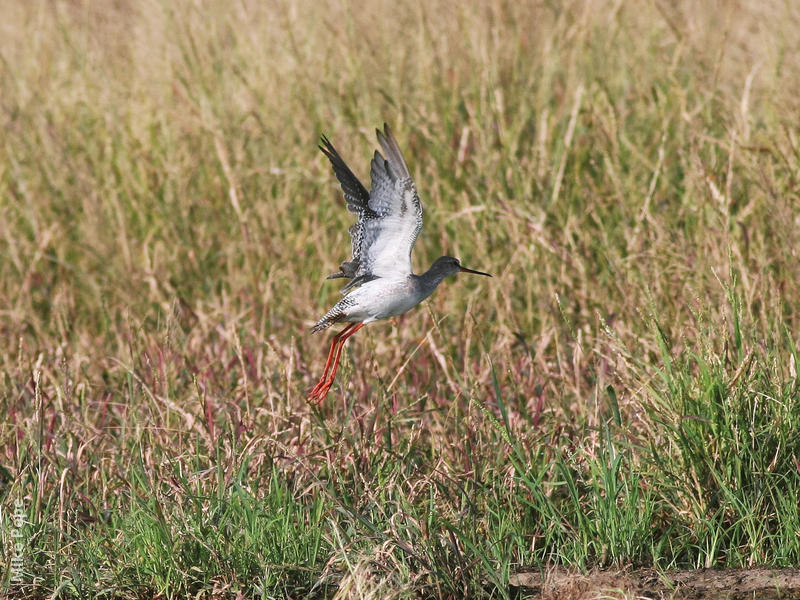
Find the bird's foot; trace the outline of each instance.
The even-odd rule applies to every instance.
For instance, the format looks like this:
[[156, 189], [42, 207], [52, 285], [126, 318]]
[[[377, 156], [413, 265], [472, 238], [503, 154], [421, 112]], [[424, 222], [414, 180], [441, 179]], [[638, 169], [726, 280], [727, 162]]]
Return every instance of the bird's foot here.
[[319, 405], [326, 397], [333, 383], [333, 380], [328, 380], [323, 377], [314, 387], [309, 393], [307, 400], [310, 403]]

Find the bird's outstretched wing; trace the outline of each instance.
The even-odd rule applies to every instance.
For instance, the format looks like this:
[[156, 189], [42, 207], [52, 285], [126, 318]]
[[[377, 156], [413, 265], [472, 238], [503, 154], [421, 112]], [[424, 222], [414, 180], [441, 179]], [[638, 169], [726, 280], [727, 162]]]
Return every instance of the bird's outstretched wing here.
[[327, 279], [347, 277], [351, 279], [355, 277], [360, 263], [364, 226], [365, 221], [377, 216], [369, 206], [369, 193], [354, 173], [349, 168], [327, 137], [322, 134], [320, 149], [330, 161], [334, 172], [344, 192], [344, 197], [349, 211], [358, 215], [358, 221], [348, 229], [351, 236], [352, 254], [352, 259], [341, 264], [339, 273], [329, 275]]
[[321, 148], [331, 162], [335, 173], [342, 186], [349, 210], [359, 215], [358, 222], [350, 228], [354, 258], [340, 265], [341, 272], [328, 277], [347, 277], [352, 279], [342, 290], [343, 294], [353, 287], [378, 277], [401, 277], [411, 274], [411, 251], [422, 227], [422, 207], [416, 188], [398, 145], [388, 126], [384, 123], [384, 131], [377, 130], [377, 137], [385, 157], [376, 150], [371, 165], [371, 190], [368, 194], [362, 184], [347, 166], [327, 139], [323, 135]]
[[384, 123], [384, 131], [376, 130], [379, 143], [385, 154], [385, 158], [376, 150], [371, 165], [371, 186], [369, 206], [378, 218], [366, 220], [364, 227], [361, 260], [357, 276], [372, 277], [397, 277], [411, 274], [411, 252], [422, 227], [423, 219], [422, 207], [416, 188], [398, 145], [388, 126]]

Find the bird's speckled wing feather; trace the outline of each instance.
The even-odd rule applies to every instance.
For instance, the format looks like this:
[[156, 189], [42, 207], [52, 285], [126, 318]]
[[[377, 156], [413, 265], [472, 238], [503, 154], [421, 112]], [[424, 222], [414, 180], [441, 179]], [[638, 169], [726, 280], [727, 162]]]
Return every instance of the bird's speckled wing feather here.
[[330, 161], [334, 172], [342, 188], [347, 206], [349, 211], [358, 215], [358, 221], [348, 229], [351, 236], [352, 254], [352, 260], [343, 262], [340, 266], [340, 272], [328, 276], [328, 279], [345, 277], [354, 278], [359, 267], [360, 261], [365, 220], [377, 217], [369, 206], [369, 193], [354, 173], [349, 168], [327, 137], [323, 135], [321, 139], [320, 149]]
[[377, 130], [378, 140], [385, 157], [376, 150], [371, 165], [371, 189], [368, 196], [363, 186], [347, 166], [327, 139], [323, 137], [322, 149], [331, 162], [335, 173], [342, 186], [349, 209], [359, 215], [358, 222], [350, 229], [354, 257], [341, 265], [341, 272], [330, 277], [348, 277], [352, 279], [342, 290], [343, 294], [353, 287], [379, 277], [402, 277], [411, 274], [411, 252], [422, 227], [422, 207], [415, 186], [401, 152], [388, 126], [384, 124], [384, 131]]

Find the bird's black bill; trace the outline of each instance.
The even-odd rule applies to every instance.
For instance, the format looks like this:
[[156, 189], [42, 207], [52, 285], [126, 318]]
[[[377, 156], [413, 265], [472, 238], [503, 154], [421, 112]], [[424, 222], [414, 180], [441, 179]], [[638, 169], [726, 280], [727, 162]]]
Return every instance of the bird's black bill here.
[[490, 277], [493, 277], [490, 274], [483, 272], [466, 268], [462, 266], [458, 269], [462, 272], [464, 272], [479, 275]]

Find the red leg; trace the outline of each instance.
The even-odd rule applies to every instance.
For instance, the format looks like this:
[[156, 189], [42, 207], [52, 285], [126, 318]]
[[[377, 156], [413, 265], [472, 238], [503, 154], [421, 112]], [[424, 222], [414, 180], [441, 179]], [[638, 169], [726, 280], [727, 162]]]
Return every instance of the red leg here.
[[331, 385], [337, 372], [343, 347], [346, 341], [360, 329], [365, 325], [362, 323], [358, 323], [354, 328], [341, 338], [333, 363], [329, 379]]
[[343, 334], [344, 334], [355, 326], [355, 323], [349, 323], [344, 329], [332, 338], [330, 347], [323, 373], [319, 380], [309, 393], [308, 400], [313, 401], [318, 394], [319, 390], [323, 387], [328, 378], [329, 371], [331, 363], [335, 354], [335, 351]]
[[327, 378], [332, 360], [334, 356], [336, 347], [343, 335], [354, 327], [355, 327], [356, 323], [349, 323], [344, 329], [332, 338], [331, 344], [324, 369], [323, 373], [314, 389], [320, 386]]
[[330, 372], [331, 362], [336, 352], [336, 348], [342, 338], [342, 336], [356, 326], [356, 323], [348, 323], [346, 327], [336, 334], [331, 341], [331, 346], [329, 351], [328, 349], [328, 358], [325, 362], [325, 369], [313, 389], [308, 393], [308, 402], [321, 402], [320, 392], [328, 379], [328, 373]]
[[319, 403], [323, 401], [334, 381], [338, 368], [343, 347], [346, 340], [358, 331], [365, 324], [359, 323], [347, 328], [337, 336], [338, 342], [330, 371], [325, 378], [320, 381], [311, 393], [308, 400]]
[[346, 328], [335, 337], [329, 353], [328, 364], [331, 358], [330, 354], [333, 353], [333, 362], [329, 373], [326, 365], [326, 372], [311, 392], [308, 399], [310, 402], [321, 403], [324, 399], [333, 383], [337, 372], [342, 350], [345, 342], [360, 329], [365, 325], [362, 323], [353, 323]]

